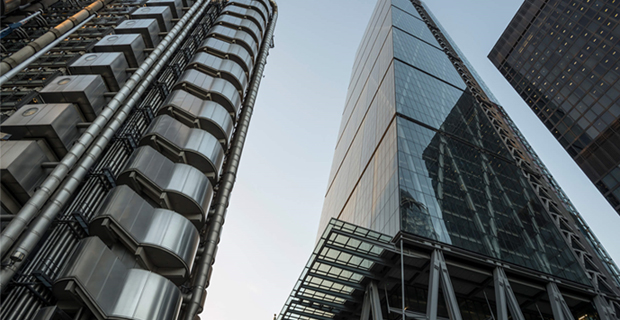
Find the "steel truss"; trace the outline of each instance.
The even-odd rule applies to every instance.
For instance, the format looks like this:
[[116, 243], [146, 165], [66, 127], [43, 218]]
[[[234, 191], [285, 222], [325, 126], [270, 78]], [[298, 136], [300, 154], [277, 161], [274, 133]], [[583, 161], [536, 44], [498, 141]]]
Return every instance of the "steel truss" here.
[[612, 304], [620, 300], [620, 284], [618, 268], [588, 227], [583, 219], [571, 203], [517, 128], [512, 122], [502, 107], [492, 102], [481, 87], [464, 62], [458, 58], [458, 54], [440, 28], [418, 0], [411, 0], [427, 25], [433, 33], [435, 37], [448, 56], [498, 134], [515, 160], [517, 165], [536, 193], [550, 216], [586, 273], [597, 293], [596, 302], [597, 308], [602, 308], [608, 312], [600, 312], [602, 319], [616, 319]]

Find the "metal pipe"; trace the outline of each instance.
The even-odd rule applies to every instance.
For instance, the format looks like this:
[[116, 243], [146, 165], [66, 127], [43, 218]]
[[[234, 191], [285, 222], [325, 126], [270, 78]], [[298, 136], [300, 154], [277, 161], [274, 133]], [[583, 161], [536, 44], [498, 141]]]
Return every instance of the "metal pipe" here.
[[245, 101], [231, 146], [230, 152], [219, 185], [219, 191], [214, 202], [213, 213], [209, 221], [206, 236], [206, 243], [204, 251], [200, 258], [194, 280], [191, 295], [187, 304], [183, 320], [193, 320], [196, 315], [200, 313], [206, 296], [206, 291], [210, 278], [215, 257], [229, 202], [229, 198], [234, 185], [239, 164], [254, 105], [262, 77], [274, 31], [278, 14], [277, 5], [274, 0], [270, 0], [273, 9], [273, 15], [263, 42], [246, 100]]
[[33, 18], [41, 14], [43, 10], [39, 10], [34, 13], [26, 17], [19, 21], [18, 22], [12, 23], [6, 28], [1, 30], [0, 33], [0, 39], [1, 39], [8, 35], [12, 33], [12, 31], [24, 25]]
[[[98, 136], [107, 124], [114, 116], [117, 110], [140, 82], [147, 72], [153, 71], [152, 67], [167, 48], [190, 18], [186, 13], [181, 20], [160, 43], [140, 67], [130, 78], [102, 112], [74, 145], [68, 153], [54, 169], [41, 185], [39, 189], [28, 201], [12, 221], [8, 224], [0, 237], [0, 257], [5, 258], [10, 249], [40, 210], [84, 154], [89, 146]], [[188, 13], [193, 14], [203, 1], [193, 5]], [[148, 84], [147, 85], [139, 84], [145, 88]]]
[[[104, 113], [97, 117], [90, 128], [97, 125], [98, 129], [95, 133], [89, 133], [90, 139], [97, 137], [97, 141], [81, 159], [79, 164], [64, 181], [62, 186], [51, 200], [49, 204], [33, 224], [29, 231], [17, 243], [14, 256], [21, 258], [11, 261], [14, 262], [0, 271], [0, 292], [5, 289], [10, 280], [25, 262], [25, 258], [30, 254], [53, 220], [70, 198], [90, 169], [102, 153], [112, 138], [117, 129], [121, 126], [135, 105], [139, 102], [140, 98], [177, 48], [192, 29], [192, 27], [210, 5], [209, 0], [199, 0], [191, 8], [160, 43], [155, 50], [132, 76], [128, 82], [137, 83], [148, 69], [148, 74], [140, 83], [131, 96], [111, 121], [105, 127], [104, 133], [98, 134], [104, 126], [97, 123]], [[125, 99], [119, 100], [119, 96], [131, 92], [129, 88], [123, 87], [119, 93], [105, 109], [110, 114], [102, 118], [108, 119]], [[64, 166], [59, 165], [57, 169]]]
[[[66, 38], [74, 27], [82, 22], [102, 8], [112, 0], [97, 0], [53, 28], [18, 51], [14, 53], [0, 62], [0, 74], [6, 75], [11, 69], [16, 68], [27, 59], [36, 53], [47, 47], [47, 45], [58, 39], [63, 37]], [[0, 85], [9, 79], [4, 80], [0, 81]]]
[[92, 15], [85, 20], [80, 23], [67, 32], [62, 36], [50, 43], [42, 49], [34, 54], [14, 68], [6, 70], [8, 72], [2, 72], [2, 76], [0, 78], [0, 86], [4, 84], [14, 76], [51, 49], [59, 43], [67, 38], [71, 34], [79, 29], [95, 17], [95, 15]]

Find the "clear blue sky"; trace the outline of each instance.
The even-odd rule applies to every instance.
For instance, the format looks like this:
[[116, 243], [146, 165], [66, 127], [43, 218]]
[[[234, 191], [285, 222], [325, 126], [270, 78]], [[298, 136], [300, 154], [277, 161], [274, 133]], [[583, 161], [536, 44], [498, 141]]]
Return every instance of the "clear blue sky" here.
[[[280, 13], [275, 34], [275, 48], [271, 50], [250, 128], [217, 257], [202, 319], [215, 320], [260, 319], [269, 320], [280, 311], [309, 257], [313, 248], [354, 56], [375, 4], [375, 0], [278, 0]], [[519, 0], [426, 0], [432, 11], [516, 123], [615, 260], [620, 262], [620, 241], [617, 233], [620, 228], [620, 218], [546, 129], [488, 60], [486, 56], [523, 1]]]

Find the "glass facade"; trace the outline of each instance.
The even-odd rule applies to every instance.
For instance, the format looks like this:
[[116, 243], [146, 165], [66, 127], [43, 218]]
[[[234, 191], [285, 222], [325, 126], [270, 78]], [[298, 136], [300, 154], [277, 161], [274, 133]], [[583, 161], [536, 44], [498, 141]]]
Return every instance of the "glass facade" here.
[[332, 217], [391, 236], [401, 231], [583, 284], [589, 284], [585, 273], [494, 127], [425, 22], [409, 0], [379, 0], [356, 56], [325, 200], [319, 233], [323, 232]]
[[519, 10], [489, 55], [490, 59], [609, 201], [620, 214], [620, 188], [617, 183], [620, 172], [620, 66], [620, 0], [594, 1], [561, 0], [547, 1], [539, 0], [527, 0]]

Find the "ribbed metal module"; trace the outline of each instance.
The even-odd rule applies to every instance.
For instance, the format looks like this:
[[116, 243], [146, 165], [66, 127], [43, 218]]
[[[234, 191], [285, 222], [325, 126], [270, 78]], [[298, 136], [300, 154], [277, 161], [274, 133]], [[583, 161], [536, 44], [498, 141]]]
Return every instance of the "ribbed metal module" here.
[[[144, 0], [110, 1], [98, 0], [91, 4], [74, 2], [36, 3], [42, 7], [30, 17], [27, 8], [11, 9], [13, 20], [22, 21], [3, 30], [2, 93], [2, 235], [0, 239], [2, 254], [0, 319], [193, 319], [202, 309], [219, 238], [258, 88], [272, 41], [278, 9], [273, 1]], [[42, 24], [58, 25], [48, 31]]]

